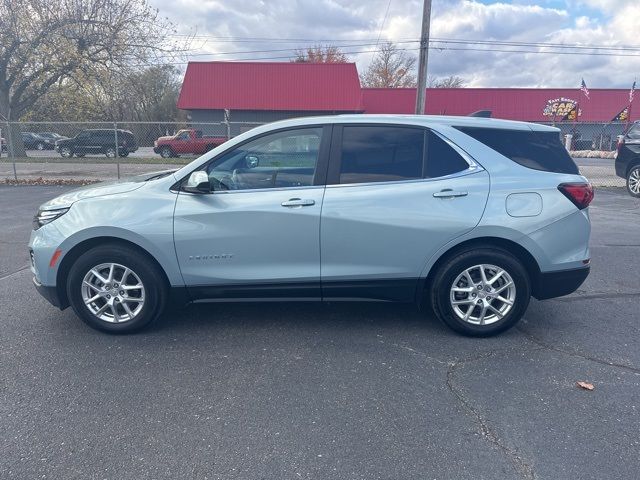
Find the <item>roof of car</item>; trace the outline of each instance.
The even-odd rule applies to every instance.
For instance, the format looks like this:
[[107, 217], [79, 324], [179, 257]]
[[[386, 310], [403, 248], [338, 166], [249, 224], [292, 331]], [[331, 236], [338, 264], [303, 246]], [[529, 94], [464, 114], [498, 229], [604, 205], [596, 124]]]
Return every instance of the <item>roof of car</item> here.
[[368, 114], [348, 114], [344, 115], [338, 115], [311, 117], [305, 117], [279, 121], [271, 125], [279, 124], [283, 126], [336, 123], [387, 123], [413, 125], [432, 125], [462, 127], [495, 128], [497, 129], [528, 130], [558, 132], [557, 128], [541, 124], [481, 117], [426, 115]]

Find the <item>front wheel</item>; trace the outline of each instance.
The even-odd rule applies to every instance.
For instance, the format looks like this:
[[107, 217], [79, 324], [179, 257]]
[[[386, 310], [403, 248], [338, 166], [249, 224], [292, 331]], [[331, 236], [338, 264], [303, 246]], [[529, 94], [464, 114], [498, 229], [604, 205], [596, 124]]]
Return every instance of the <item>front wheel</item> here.
[[60, 155], [64, 158], [69, 158], [73, 157], [73, 151], [68, 147], [61, 147], [59, 150]]
[[129, 247], [117, 245], [106, 245], [93, 248], [80, 256], [71, 267], [67, 280], [67, 294], [74, 311], [83, 321], [93, 328], [111, 333], [130, 333], [141, 329], [159, 317], [164, 307], [166, 295], [166, 286], [162, 273], [152, 260]]
[[115, 158], [116, 156], [116, 151], [114, 147], [107, 147], [104, 152], [107, 158]]
[[162, 147], [160, 150], [160, 156], [163, 158], [170, 158], [174, 156], [174, 154], [173, 150], [169, 147]]
[[431, 298], [436, 316], [448, 326], [459, 333], [470, 336], [491, 336], [509, 329], [521, 319], [529, 304], [531, 289], [529, 277], [522, 263], [509, 253], [500, 249], [488, 248], [477, 248], [459, 252], [444, 262], [435, 273], [432, 284]]
[[637, 166], [632, 167], [628, 174], [626, 183], [628, 192], [632, 197], [640, 198], [640, 165], [635, 165]]
[[40, 151], [43, 151], [45, 148], [45, 144], [40, 142], [36, 144], [36, 149]]

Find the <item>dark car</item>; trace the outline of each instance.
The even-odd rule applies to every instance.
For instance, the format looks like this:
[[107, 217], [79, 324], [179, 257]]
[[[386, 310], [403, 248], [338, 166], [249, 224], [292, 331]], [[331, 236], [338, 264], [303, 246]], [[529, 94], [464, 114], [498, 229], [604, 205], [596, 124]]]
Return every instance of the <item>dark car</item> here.
[[49, 139], [32, 132], [21, 132], [21, 136], [25, 149], [50, 150], [54, 148], [55, 140]]
[[88, 154], [103, 154], [110, 158], [116, 157], [116, 142], [118, 145], [118, 156], [125, 157], [138, 149], [134, 135], [130, 131], [107, 129], [88, 129], [82, 131], [73, 138], [59, 140], [55, 142], [55, 149], [62, 157], [69, 158], [75, 156], [82, 157]]
[[634, 197], [640, 198], [640, 121], [636, 121], [626, 133], [625, 135], [618, 140], [615, 164], [616, 175], [626, 179], [627, 191]]

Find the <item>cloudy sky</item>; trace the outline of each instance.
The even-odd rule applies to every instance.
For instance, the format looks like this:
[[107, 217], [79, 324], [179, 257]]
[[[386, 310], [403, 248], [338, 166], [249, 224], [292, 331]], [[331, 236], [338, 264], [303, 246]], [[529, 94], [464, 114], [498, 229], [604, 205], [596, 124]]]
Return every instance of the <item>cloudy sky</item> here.
[[[487, 0], [433, 0], [431, 37], [442, 41], [432, 44], [429, 56], [429, 73], [436, 76], [459, 75], [469, 86], [540, 87], [576, 87], [583, 76], [590, 88], [629, 87], [635, 78], [640, 79], [640, 0], [515, 0], [510, 2]], [[176, 25], [179, 34], [193, 34], [188, 55], [189, 60], [254, 60], [287, 61], [293, 49], [316, 43], [339, 45], [363, 72], [371, 60], [379, 40], [393, 40], [410, 55], [417, 55], [422, 6], [422, 0], [149, 0]], [[584, 53], [597, 53], [601, 55], [577, 55], [573, 49], [546, 46], [500, 45], [481, 43], [452, 43], [451, 40], [508, 42], [598, 46], [598, 50], [579, 50]], [[619, 47], [615, 52], [601, 47]]]

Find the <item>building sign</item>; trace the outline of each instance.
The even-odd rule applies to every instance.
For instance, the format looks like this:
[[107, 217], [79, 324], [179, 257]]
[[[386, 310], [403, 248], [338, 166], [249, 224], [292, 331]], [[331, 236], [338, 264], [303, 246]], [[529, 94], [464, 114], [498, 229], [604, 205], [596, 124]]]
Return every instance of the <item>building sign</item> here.
[[625, 122], [629, 120], [629, 106], [627, 106], [621, 110], [611, 121], [613, 122], [617, 122], [617, 121], [621, 122]]
[[572, 112], [574, 117], [575, 117], [576, 112], [579, 116], [580, 112], [577, 112], [577, 102], [574, 100], [562, 97], [560, 98], [552, 99], [548, 100], [544, 108], [543, 113], [544, 116], [555, 117], [569, 117]]

